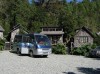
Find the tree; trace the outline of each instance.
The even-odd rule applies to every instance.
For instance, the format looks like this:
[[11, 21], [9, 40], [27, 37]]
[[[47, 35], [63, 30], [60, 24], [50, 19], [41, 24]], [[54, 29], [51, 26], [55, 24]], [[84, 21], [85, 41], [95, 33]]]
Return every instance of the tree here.
[[40, 27], [43, 26], [55, 26], [53, 25], [59, 26], [63, 28], [65, 33], [64, 38], [67, 38], [68, 40], [74, 35], [75, 31], [75, 29], [80, 28], [83, 26], [85, 26], [89, 28], [94, 32], [96, 32], [100, 31], [100, 13], [100, 0], [83, 0], [83, 1], [78, 3], [76, 0], [71, 1], [73, 2], [67, 3], [66, 0], [39, 0], [40, 4], [37, 5], [34, 1], [35, 0], [32, 0], [32, 2], [33, 3], [29, 4], [28, 0], [0, 0], [0, 23], [1, 23], [3, 28], [5, 29], [5, 33], [3, 34], [6, 34], [12, 29], [14, 25], [19, 24], [25, 28], [27, 30], [31, 32], [39, 32], [41, 31]]

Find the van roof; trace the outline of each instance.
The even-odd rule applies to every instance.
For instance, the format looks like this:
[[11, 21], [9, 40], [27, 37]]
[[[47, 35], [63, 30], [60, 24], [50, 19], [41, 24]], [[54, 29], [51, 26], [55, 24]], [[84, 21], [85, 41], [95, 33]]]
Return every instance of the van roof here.
[[15, 36], [17, 36], [28, 35], [33, 35], [31, 34], [36, 35], [43, 35], [45, 34], [35, 33], [31, 33], [29, 34], [20, 34]]

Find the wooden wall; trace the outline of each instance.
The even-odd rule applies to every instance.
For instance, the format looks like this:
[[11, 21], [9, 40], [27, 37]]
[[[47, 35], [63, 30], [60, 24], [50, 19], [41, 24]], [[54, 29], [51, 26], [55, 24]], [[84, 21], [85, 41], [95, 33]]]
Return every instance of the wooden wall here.
[[93, 38], [90, 34], [83, 30], [79, 30], [81, 31], [78, 31], [74, 37], [74, 47], [81, 47], [82, 45], [89, 44], [93, 44]]

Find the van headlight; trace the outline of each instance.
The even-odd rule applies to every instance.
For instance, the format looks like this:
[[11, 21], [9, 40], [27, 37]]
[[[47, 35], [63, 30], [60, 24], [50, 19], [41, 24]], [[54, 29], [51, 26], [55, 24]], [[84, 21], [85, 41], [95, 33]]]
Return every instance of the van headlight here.
[[52, 51], [52, 49], [48, 49], [51, 51]]
[[51, 54], [52, 53], [52, 49], [49, 49], [49, 53]]
[[43, 49], [38, 49], [38, 52], [41, 52], [42, 50]]

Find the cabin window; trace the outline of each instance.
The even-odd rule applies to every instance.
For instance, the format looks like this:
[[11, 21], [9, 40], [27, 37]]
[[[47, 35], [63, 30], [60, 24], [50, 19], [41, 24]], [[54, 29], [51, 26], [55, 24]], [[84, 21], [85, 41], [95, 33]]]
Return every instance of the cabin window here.
[[88, 37], [86, 36], [81, 36], [79, 41], [82, 43], [87, 43], [88, 41]]
[[61, 28], [57, 28], [56, 31], [62, 31], [62, 29]]
[[43, 28], [43, 31], [48, 31], [48, 29], [47, 28]]
[[88, 41], [88, 37], [83, 37], [83, 43], [87, 43]]
[[55, 28], [50, 28], [50, 31], [55, 31]]

